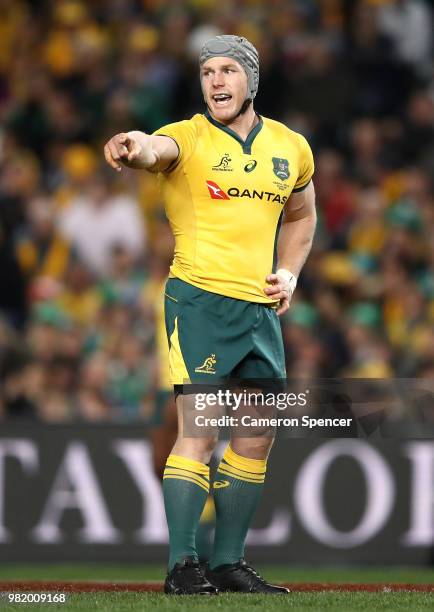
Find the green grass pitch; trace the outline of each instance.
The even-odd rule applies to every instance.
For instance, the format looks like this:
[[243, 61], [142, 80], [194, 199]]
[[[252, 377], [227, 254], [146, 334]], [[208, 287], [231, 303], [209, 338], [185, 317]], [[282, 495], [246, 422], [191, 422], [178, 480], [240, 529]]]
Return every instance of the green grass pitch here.
[[[434, 594], [421, 592], [295, 592], [285, 597], [250, 595], [224, 594], [214, 597], [180, 597], [166, 596], [160, 593], [122, 592], [110, 592], [101, 591], [86, 593], [67, 593], [67, 600], [65, 604], [8, 603], [6, 593], [0, 593], [0, 612], [22, 609], [45, 612], [49, 610], [80, 611], [121, 611], [214, 612], [242, 612], [246, 611], [271, 612], [283, 610], [300, 611], [332, 611], [336, 610], [348, 612], [355, 610], [375, 611], [380, 610], [402, 610], [413, 611], [434, 609]], [[9, 565], [0, 565], [0, 581], [43, 580], [129, 582], [161, 581], [164, 576], [164, 568], [160, 566], [59, 564], [51, 565]], [[434, 571], [428, 568], [350, 568], [312, 568], [269, 566], [258, 568], [267, 579], [278, 582], [293, 583], [327, 583], [331, 582], [348, 583], [387, 583], [434, 584]]]
[[322, 612], [364, 610], [368, 612], [387, 610], [397, 610], [416, 612], [420, 610], [432, 610], [434, 606], [434, 595], [415, 593], [303, 593], [291, 594], [284, 598], [270, 596], [225, 594], [214, 597], [188, 596], [169, 597], [160, 594], [118, 593], [71, 594], [66, 603], [59, 607], [55, 604], [46, 604], [42, 606], [35, 604], [12, 604], [3, 606], [0, 599], [0, 610], [30, 609], [39, 612], [47, 612], [47, 610], [63, 610], [132, 612], [130, 611], [201, 612], [256, 612], [269, 612], [288, 610], [292, 612], [317, 611]]

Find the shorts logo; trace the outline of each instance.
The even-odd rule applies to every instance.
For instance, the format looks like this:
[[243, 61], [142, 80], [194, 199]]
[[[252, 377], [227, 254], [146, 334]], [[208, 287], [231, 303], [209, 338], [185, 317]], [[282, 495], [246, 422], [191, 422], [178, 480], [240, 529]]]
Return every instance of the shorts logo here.
[[253, 171], [256, 167], [257, 165], [257, 161], [255, 160], [251, 160], [251, 161], [247, 163], [244, 167], [244, 171], [247, 173], [249, 173]]
[[273, 167], [273, 171], [276, 176], [281, 180], [285, 180], [289, 178], [289, 169], [288, 167], [289, 163], [287, 159], [272, 157]]
[[208, 188], [211, 199], [225, 200], [229, 200], [230, 199], [226, 193], [214, 182], [207, 179], [206, 184]]
[[233, 168], [230, 167], [231, 157], [230, 159], [229, 154], [225, 153], [218, 164], [212, 166], [212, 170], [219, 171], [233, 171]]
[[198, 373], [214, 374], [216, 373], [214, 367], [217, 361], [215, 357], [215, 354], [213, 354], [208, 357], [205, 360], [203, 364], [195, 369], [195, 372]]
[[217, 489], [222, 488], [224, 488], [230, 485], [230, 482], [226, 480], [222, 481], [215, 481], [213, 484], [213, 488]]

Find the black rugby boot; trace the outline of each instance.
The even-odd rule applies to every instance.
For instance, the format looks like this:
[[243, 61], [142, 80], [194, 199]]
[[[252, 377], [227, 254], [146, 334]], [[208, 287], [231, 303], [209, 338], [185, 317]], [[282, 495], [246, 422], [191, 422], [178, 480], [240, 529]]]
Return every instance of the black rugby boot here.
[[167, 575], [164, 585], [164, 591], [166, 594], [181, 595], [191, 595], [196, 594], [211, 595], [215, 595], [219, 592], [216, 587], [209, 583], [199, 565], [198, 561], [192, 557], [186, 557], [180, 562], [175, 564], [173, 568]]
[[282, 595], [290, 592], [287, 588], [269, 584], [251, 567], [246, 563], [244, 559], [240, 559], [237, 563], [221, 565], [212, 570], [208, 567], [205, 574], [211, 584], [218, 588], [219, 592], [236, 592], [251, 593], [274, 594]]

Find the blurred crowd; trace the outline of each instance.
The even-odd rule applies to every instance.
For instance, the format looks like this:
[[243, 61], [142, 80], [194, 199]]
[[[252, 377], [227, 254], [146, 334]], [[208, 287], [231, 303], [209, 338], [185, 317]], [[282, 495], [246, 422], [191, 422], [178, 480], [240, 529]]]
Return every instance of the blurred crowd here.
[[303, 272], [290, 311], [282, 322], [289, 374], [294, 377], [434, 377], [434, 135], [433, 7], [429, 0], [189, 0], [0, 0], [0, 418], [53, 422], [155, 420], [156, 395], [160, 386], [155, 331], [161, 304], [161, 290], [172, 256], [173, 243], [153, 175], [135, 171], [114, 172], [104, 163], [102, 146], [116, 132], [137, 129], [151, 132], [162, 125], [203, 111], [197, 68], [198, 51], [206, 38], [222, 32], [246, 35], [258, 48], [261, 60], [260, 87], [255, 109], [306, 135], [314, 151], [319, 224], [313, 250]]

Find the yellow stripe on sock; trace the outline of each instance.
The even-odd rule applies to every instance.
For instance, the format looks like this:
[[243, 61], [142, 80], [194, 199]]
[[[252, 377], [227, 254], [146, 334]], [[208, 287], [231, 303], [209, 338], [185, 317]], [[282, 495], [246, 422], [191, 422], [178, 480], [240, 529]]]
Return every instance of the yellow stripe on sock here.
[[200, 523], [208, 523], [214, 520], [216, 515], [214, 501], [212, 497], [210, 496], [209, 495], [206, 501], [200, 518]]
[[228, 446], [223, 456], [224, 461], [233, 467], [248, 472], [256, 474], [265, 474], [266, 470], [267, 460], [265, 459], [253, 459], [241, 456], [237, 454]]
[[266, 478], [264, 477], [263, 476], [261, 480], [257, 480], [251, 477], [248, 477], [236, 475], [220, 467], [218, 469], [218, 473], [228, 475], [239, 480], [245, 481], [257, 484], [262, 484]]
[[185, 475], [189, 476], [193, 476], [198, 478], [205, 484], [209, 483], [209, 478], [206, 476], [192, 472], [189, 470], [185, 470], [180, 468], [176, 468], [166, 465], [165, 470], [166, 471], [164, 472], [169, 471], [172, 473], [178, 472], [181, 473], [185, 473]]
[[263, 474], [254, 474], [243, 470], [239, 470], [235, 468], [228, 464], [222, 462], [219, 466], [218, 470], [219, 472], [223, 468], [225, 469], [225, 473], [229, 473], [235, 476], [235, 477], [248, 478], [259, 481], [263, 482], [265, 475]]
[[166, 464], [167, 466], [184, 469], [188, 470], [196, 474], [200, 474], [205, 476], [209, 479], [209, 466], [206, 465], [198, 461], [181, 456], [171, 454], [168, 458]]
[[195, 474], [189, 471], [176, 468], [170, 468], [167, 465], [163, 475], [163, 477], [166, 475], [171, 475], [175, 476], [177, 475], [182, 476], [186, 476], [196, 481], [209, 489], [209, 480], [205, 478], [200, 475]]
[[166, 479], [175, 479], [182, 480], [194, 483], [195, 484], [203, 489], [208, 493], [209, 493], [209, 488], [204, 485], [199, 481], [197, 481], [193, 478], [185, 476], [177, 475], [172, 475], [168, 474], [163, 476], [163, 480]]

